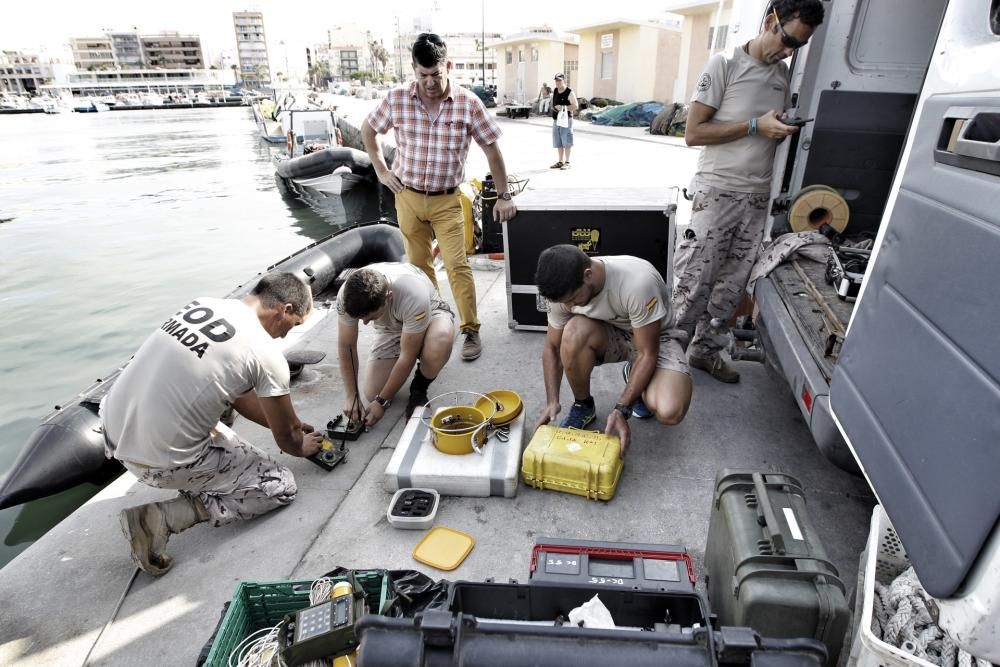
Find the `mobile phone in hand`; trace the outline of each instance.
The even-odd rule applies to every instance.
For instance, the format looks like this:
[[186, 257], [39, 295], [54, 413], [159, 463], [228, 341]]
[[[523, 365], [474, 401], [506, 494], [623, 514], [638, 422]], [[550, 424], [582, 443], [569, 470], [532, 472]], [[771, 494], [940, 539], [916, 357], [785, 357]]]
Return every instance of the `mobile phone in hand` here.
[[794, 118], [784, 118], [778, 119], [783, 123], [791, 126], [800, 127], [814, 120], [814, 118], [803, 119], [803, 118], [796, 117]]

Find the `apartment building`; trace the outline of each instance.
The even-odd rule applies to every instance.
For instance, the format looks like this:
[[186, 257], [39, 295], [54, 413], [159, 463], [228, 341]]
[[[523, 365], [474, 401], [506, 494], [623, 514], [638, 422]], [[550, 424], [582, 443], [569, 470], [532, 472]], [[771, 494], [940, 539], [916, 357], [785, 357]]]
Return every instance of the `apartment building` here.
[[271, 86], [272, 80], [263, 19], [263, 14], [259, 12], [233, 12], [234, 29], [237, 47], [240, 77], [245, 87], [258, 89]]
[[666, 4], [665, 10], [683, 17], [680, 55], [673, 99], [679, 102], [687, 102], [693, 96], [696, 84], [709, 58], [725, 48], [732, 22], [733, 10], [733, 0], [714, 1], [698, 0], [675, 0]]
[[97, 37], [83, 37], [70, 39], [70, 48], [72, 52], [74, 64], [79, 71], [88, 71], [111, 70], [115, 69], [116, 65], [112, 38], [108, 35]]
[[488, 44], [499, 55], [500, 61], [498, 66], [497, 87], [498, 103], [507, 100], [520, 103], [528, 103], [537, 98], [543, 84], [547, 83], [550, 88], [554, 88], [554, 74], [563, 72], [567, 78], [567, 85], [576, 90], [578, 82], [579, 39], [577, 35], [556, 32], [547, 26], [539, 26]]
[[0, 92], [20, 94], [38, 94], [40, 86], [51, 83], [54, 76], [52, 63], [44, 61], [39, 55], [26, 53], [19, 51], [5, 50], [0, 53]]
[[205, 62], [200, 37], [196, 35], [184, 34], [176, 32], [169, 32], [155, 35], [143, 36], [139, 38], [142, 55], [147, 67], [151, 69], [205, 69]]
[[579, 36], [579, 74], [574, 91], [586, 98], [601, 97], [628, 103], [649, 101], [670, 102], [675, 101], [675, 83], [678, 77], [681, 51], [682, 31], [680, 21], [658, 22], [621, 19], [580, 27], [569, 31]]
[[132, 32], [109, 32], [100, 37], [71, 38], [70, 43], [74, 63], [80, 72], [154, 69], [204, 69], [206, 66], [200, 36], [173, 32], [145, 35]]
[[[476, 85], [497, 85], [497, 66], [496, 53], [490, 44], [503, 38], [501, 33], [485, 33], [485, 44], [483, 43], [484, 33], [444, 33], [439, 35], [447, 45], [449, 60], [453, 65], [450, 79], [459, 85], [471, 86]], [[412, 79], [412, 46], [419, 32], [412, 32], [397, 36], [391, 57], [401, 72], [404, 79]]]
[[111, 41], [112, 50], [116, 65], [118, 69], [143, 69], [146, 65], [143, 55], [141, 40], [136, 32], [113, 32], [106, 35]]

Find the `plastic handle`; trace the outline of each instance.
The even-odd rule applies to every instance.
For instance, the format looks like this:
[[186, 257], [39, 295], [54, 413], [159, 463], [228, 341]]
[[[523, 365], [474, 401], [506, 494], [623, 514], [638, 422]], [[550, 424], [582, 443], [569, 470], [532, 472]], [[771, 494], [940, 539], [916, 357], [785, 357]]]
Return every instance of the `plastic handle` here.
[[812, 581], [818, 578], [824, 578], [826, 582], [834, 585], [841, 590], [842, 593], [846, 595], [846, 588], [842, 581], [835, 575], [818, 571], [804, 570], [761, 569], [752, 571], [738, 577], [734, 577], [734, 596], [738, 599], [741, 586], [749, 579], [765, 577], [771, 577], [784, 580], [793, 579], [807, 580]]
[[483, 446], [477, 446], [477, 434], [488, 426], [492, 426], [491, 422], [488, 420], [471, 432], [471, 444], [473, 449], [477, 454], [482, 455], [488, 436], [484, 438], [484, 442]]
[[954, 154], [996, 162], [1000, 162], [1000, 113], [996, 112], [979, 111], [970, 117], [965, 123], [960, 136], [955, 145]]
[[767, 488], [764, 482], [763, 475], [759, 473], [753, 473], [752, 478], [759, 505], [763, 513], [765, 521], [765, 529], [768, 533], [769, 537], [776, 552], [780, 554], [785, 554], [785, 542], [776, 516], [771, 505], [767, 492]]

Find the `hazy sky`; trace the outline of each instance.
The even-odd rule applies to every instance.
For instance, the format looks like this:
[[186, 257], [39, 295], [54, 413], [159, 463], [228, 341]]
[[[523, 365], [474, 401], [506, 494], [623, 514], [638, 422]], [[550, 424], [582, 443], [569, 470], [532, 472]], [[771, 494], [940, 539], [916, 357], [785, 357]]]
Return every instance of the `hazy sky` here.
[[[224, 50], [235, 52], [231, 12], [245, 10], [263, 12], [272, 68], [281, 71], [286, 49], [292, 71], [305, 69], [304, 47], [324, 41], [327, 30], [343, 23], [360, 23], [384, 38], [388, 46], [395, 29], [394, 16], [400, 16], [404, 31], [416, 16], [434, 16], [434, 29], [443, 32], [479, 32], [482, 26], [481, 4], [471, 0], [390, 0], [307, 2], [300, 0], [258, 0], [254, 2], [233, 2], [229, 0], [167, 0], [163, 2], [142, 2], [118, 0], [99, 0], [92, 2], [57, 0], [5, 0], [0, 22], [0, 49], [36, 49], [42, 46], [58, 51], [71, 37], [99, 34], [105, 30], [131, 30], [134, 26], [141, 32], [178, 31], [200, 34], [207, 57], [214, 57]], [[547, 24], [559, 30], [612, 18], [649, 19], [663, 16], [663, 3], [638, 0], [592, 1], [566, 3], [531, 0], [495, 0], [485, 3], [486, 32], [515, 33], [528, 26]]]

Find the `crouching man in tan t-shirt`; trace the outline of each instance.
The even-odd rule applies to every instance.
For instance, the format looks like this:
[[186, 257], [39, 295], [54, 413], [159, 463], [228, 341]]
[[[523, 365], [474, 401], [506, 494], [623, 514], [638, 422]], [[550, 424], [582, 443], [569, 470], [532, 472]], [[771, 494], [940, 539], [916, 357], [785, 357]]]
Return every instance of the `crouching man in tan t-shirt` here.
[[[429, 385], [437, 376], [451, 355], [454, 339], [454, 315], [448, 304], [442, 300], [435, 286], [419, 268], [406, 263], [377, 263], [353, 273], [342, 286], [337, 299], [337, 308], [339, 316], [338, 345], [340, 373], [347, 393], [343, 411], [351, 419], [372, 426], [382, 418], [390, 403], [416, 366], [410, 386], [405, 414], [408, 418], [416, 408], [427, 403]], [[369, 403], [365, 408], [358, 395], [358, 365], [357, 342], [359, 320], [373, 324], [376, 333], [365, 372], [364, 394]]]
[[654, 417], [661, 423], [674, 426], [682, 421], [690, 403], [692, 388], [689, 368], [681, 346], [670, 329], [672, 318], [666, 284], [654, 267], [647, 261], [632, 256], [610, 256], [590, 258], [576, 246], [565, 244], [551, 247], [539, 255], [535, 279], [540, 294], [550, 302], [543, 366], [547, 406], [535, 427], [551, 422], [560, 413], [559, 393], [563, 371], [574, 394], [574, 400], [569, 413], [561, 422], [562, 427], [585, 428], [596, 419], [596, 408], [591, 394], [590, 377], [594, 366], [605, 363], [626, 362], [623, 372], [626, 384], [605, 425], [604, 433], [619, 435], [623, 456], [630, 442], [629, 416]]

